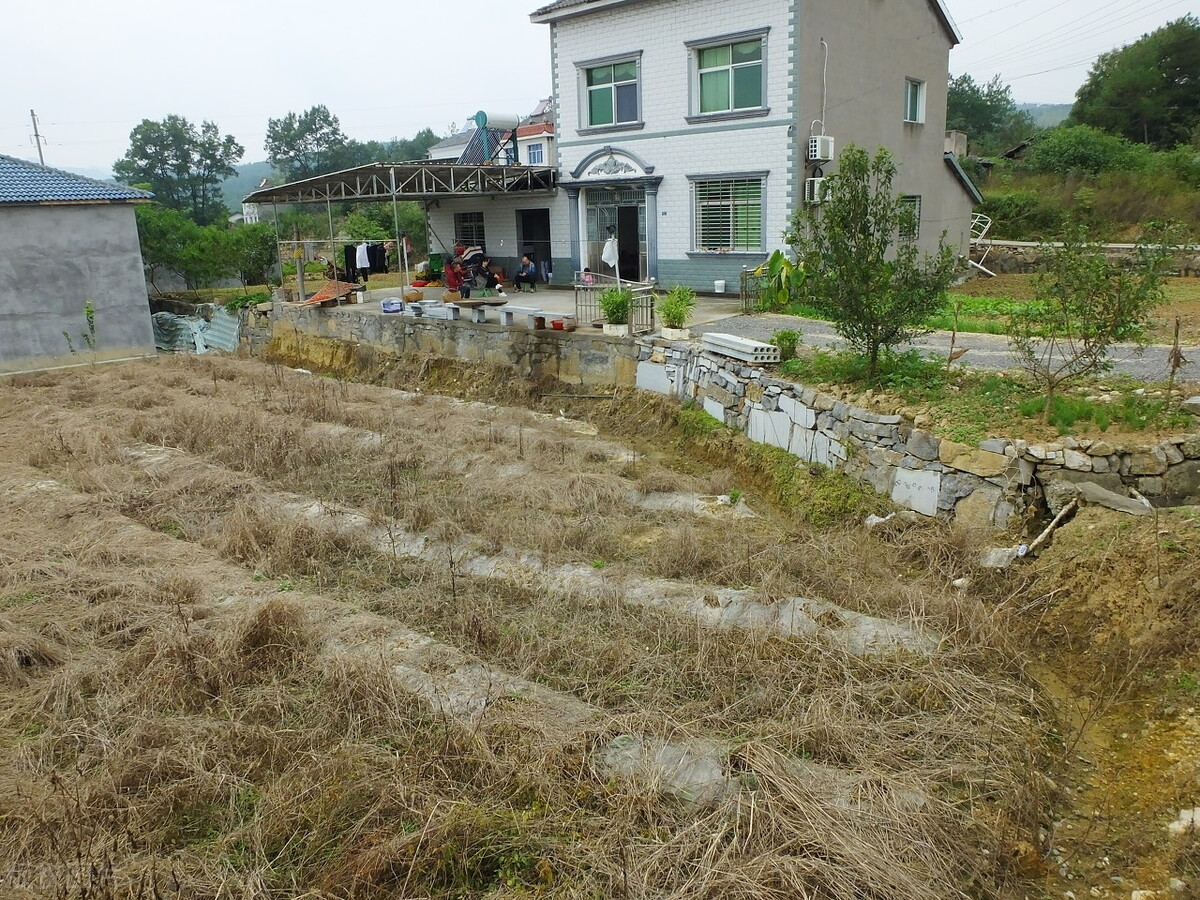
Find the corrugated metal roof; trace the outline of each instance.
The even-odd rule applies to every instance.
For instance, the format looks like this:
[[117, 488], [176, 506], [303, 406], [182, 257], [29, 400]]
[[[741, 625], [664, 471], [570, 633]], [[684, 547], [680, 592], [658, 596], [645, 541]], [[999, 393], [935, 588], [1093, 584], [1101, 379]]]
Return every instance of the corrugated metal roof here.
[[64, 171], [0, 154], [0, 204], [127, 202], [153, 199], [153, 194], [132, 188], [109, 184]]

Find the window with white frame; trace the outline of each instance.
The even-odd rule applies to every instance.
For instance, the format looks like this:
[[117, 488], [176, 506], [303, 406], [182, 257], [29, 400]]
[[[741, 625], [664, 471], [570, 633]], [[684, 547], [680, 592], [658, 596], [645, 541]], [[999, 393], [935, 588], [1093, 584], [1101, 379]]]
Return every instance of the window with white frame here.
[[923, 123], [925, 115], [925, 82], [907, 79], [905, 83], [905, 94], [904, 121], [908, 123]]
[[701, 252], [761, 252], [763, 245], [763, 220], [762, 211], [763, 179], [759, 177], [737, 177], [731, 178], [693, 180], [695, 243], [695, 250]]
[[485, 238], [483, 212], [463, 212], [454, 214], [454, 222], [455, 240], [457, 244], [461, 244], [468, 247], [473, 246], [484, 247], [486, 243]]
[[[912, 241], [919, 239], [920, 233], [921, 205], [921, 195], [904, 195], [900, 197], [901, 211], [905, 213], [905, 218], [901, 220], [900, 231], [900, 237], [905, 240]], [[907, 216], [911, 212], [911, 219]]]
[[695, 47], [697, 113], [701, 115], [761, 108], [764, 104], [764, 42], [760, 36], [745, 40]]
[[540, 142], [529, 144], [527, 149], [528, 155], [528, 161], [530, 165], [539, 165], [543, 164], [545, 155], [544, 150], [544, 144]]
[[585, 127], [602, 127], [637, 123], [640, 119], [639, 105], [638, 64], [636, 58], [585, 68], [584, 73], [586, 88], [586, 110], [584, 120]]

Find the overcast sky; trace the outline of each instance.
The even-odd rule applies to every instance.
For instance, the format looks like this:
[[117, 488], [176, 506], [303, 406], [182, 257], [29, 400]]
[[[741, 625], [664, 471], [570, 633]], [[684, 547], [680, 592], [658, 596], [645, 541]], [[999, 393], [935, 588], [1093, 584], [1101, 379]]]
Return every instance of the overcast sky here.
[[[267, 119], [323, 103], [340, 119], [345, 134], [360, 141], [408, 137], [427, 126], [444, 135], [452, 122], [461, 124], [478, 109], [507, 114], [527, 113], [550, 92], [548, 27], [530, 24], [528, 14], [542, 0], [456, 0], [449, 2], [363, 0], [345, 4], [297, 0], [216, 0], [186, 5], [150, 0], [49, 0], [21, 3], [6, 3], [0, 28], [6, 40], [0, 59], [0, 153], [36, 160], [29, 110], [38, 112], [48, 166], [107, 170], [127, 150], [129, 131], [140, 121], [179, 113], [196, 123], [211, 119], [246, 146], [245, 162], [262, 160]], [[1070, 102], [1097, 55], [1190, 12], [1193, 0], [946, 0], [965, 39], [951, 54], [950, 71], [986, 81], [998, 73], [1021, 102]]]

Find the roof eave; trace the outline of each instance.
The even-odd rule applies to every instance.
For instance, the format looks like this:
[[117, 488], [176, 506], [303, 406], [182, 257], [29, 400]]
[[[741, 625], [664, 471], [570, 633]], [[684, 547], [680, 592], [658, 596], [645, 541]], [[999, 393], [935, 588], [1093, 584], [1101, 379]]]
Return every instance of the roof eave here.
[[957, 181], [964, 190], [972, 199], [975, 205], [981, 205], [984, 201], [982, 194], [967, 174], [953, 153], [945, 152], [944, 157], [946, 163], [951, 169]]
[[963, 37], [946, 4], [945, 0], [932, 0], [937, 9], [939, 17], [945, 29], [950, 36], [952, 41], [952, 46], [962, 43]]
[[593, 0], [578, 5], [557, 10], [547, 7], [530, 14], [530, 21], [535, 24], [548, 24], [559, 20], [631, 3], [638, 0]]

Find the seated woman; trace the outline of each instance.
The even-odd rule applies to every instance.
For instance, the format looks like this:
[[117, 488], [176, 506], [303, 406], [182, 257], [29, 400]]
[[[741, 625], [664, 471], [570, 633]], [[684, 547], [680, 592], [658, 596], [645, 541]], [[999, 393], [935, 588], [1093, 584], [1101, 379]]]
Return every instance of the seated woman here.
[[445, 268], [445, 283], [448, 291], [457, 291], [462, 299], [469, 299], [471, 286], [465, 275], [461, 262], [454, 261]]
[[514, 279], [514, 284], [519, 291], [523, 286], [528, 285], [531, 289], [535, 286], [537, 279], [537, 274], [536, 267], [528, 255], [522, 255], [521, 261]]
[[491, 269], [490, 258], [483, 256], [473, 279], [474, 286], [481, 290], [488, 289], [495, 290], [499, 297], [507, 297], [502, 284], [497, 276]]

